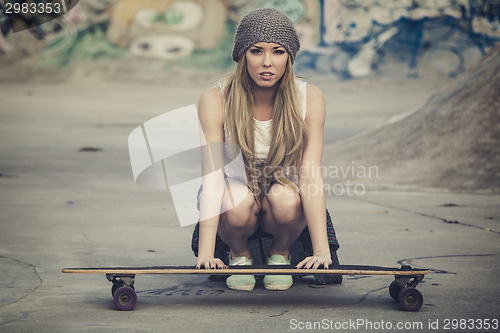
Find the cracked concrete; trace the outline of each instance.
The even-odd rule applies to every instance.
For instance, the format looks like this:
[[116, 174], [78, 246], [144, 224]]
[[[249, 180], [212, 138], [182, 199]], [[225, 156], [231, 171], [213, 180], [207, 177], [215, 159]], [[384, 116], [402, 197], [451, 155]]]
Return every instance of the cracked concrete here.
[[[360, 199], [385, 207], [405, 211], [427, 217], [436, 219], [442, 222], [450, 224], [457, 224], [461, 226], [476, 228], [489, 232], [500, 234], [500, 218], [498, 210], [498, 196], [461, 194], [456, 194], [443, 192], [436, 193], [424, 199], [421, 193], [409, 193], [405, 192], [393, 193], [382, 196], [377, 195], [377, 192], [371, 192]], [[417, 207], [415, 204], [411, 206], [402, 202], [401, 197], [409, 197], [420, 203]], [[440, 201], [437, 205], [436, 200]]]
[[[403, 312], [389, 296], [388, 287], [393, 278], [389, 276], [346, 276], [342, 285], [318, 286], [312, 277], [298, 279], [290, 290], [278, 293], [266, 291], [259, 280], [255, 290], [247, 293], [228, 290], [222, 282], [208, 281], [206, 276], [176, 276], [146, 275], [137, 277], [135, 284], [139, 299], [135, 311], [116, 312], [111, 297], [111, 285], [103, 275], [61, 274], [62, 267], [173, 265], [195, 264], [190, 248], [191, 227], [179, 228], [167, 193], [140, 189], [134, 184], [128, 159], [127, 136], [135, 126], [163, 112], [195, 102], [204, 86], [172, 87], [101, 83], [89, 85], [70, 83], [63, 85], [19, 84], [0, 86], [2, 121], [0, 125], [0, 175], [0, 194], [0, 332], [105, 332], [109, 331], [230, 332], [238, 331], [291, 332], [291, 323], [330, 320], [337, 322], [362, 319], [374, 322], [422, 323], [422, 327], [406, 331], [429, 332], [429, 323], [438, 320], [442, 331], [446, 319], [498, 319], [500, 291], [498, 286], [500, 245], [500, 196], [422, 190], [400, 191], [396, 188], [379, 191], [368, 190], [362, 197], [327, 196], [327, 205], [332, 215], [341, 245], [339, 253], [342, 264], [397, 266], [404, 264], [431, 269], [418, 288], [424, 295], [424, 307], [417, 313]], [[384, 81], [384, 89], [378, 88], [378, 82], [367, 80], [333, 83], [321, 78], [318, 85], [325, 91], [328, 106], [327, 130], [330, 141], [354, 134], [370, 124], [378, 123], [416, 104], [443, 83], [441, 79], [422, 81], [418, 80]], [[95, 147], [95, 152], [79, 152], [81, 147]]]
[[0, 293], [0, 308], [5, 305], [15, 303], [20, 301], [36, 290], [42, 283], [42, 281], [35, 268], [30, 264], [0, 256], [0, 270], [1, 274]]

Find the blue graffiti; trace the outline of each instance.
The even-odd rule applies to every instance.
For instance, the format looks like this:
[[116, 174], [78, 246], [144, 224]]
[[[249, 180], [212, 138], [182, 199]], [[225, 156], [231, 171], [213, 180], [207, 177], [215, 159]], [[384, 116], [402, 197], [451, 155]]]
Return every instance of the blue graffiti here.
[[[469, 7], [459, 6], [460, 17], [444, 15], [414, 19], [405, 16], [390, 24], [382, 24], [372, 20], [371, 26], [353, 40], [349, 37], [356, 33], [359, 21], [345, 22], [345, 27], [337, 26], [341, 28], [346, 40], [327, 43], [326, 38], [328, 22], [325, 22], [325, 0], [319, 0], [322, 12], [321, 18], [319, 50], [304, 50], [297, 58], [296, 67], [298, 72], [314, 71], [336, 75], [339, 79], [344, 80], [362, 76], [369, 71], [370, 75], [405, 75], [413, 79], [431, 72], [443, 74], [454, 77], [479, 60], [491, 48], [500, 42], [500, 36], [496, 30], [500, 23], [500, 1], [485, 2], [477, 0], [469, 0]], [[478, 17], [489, 23], [496, 23], [491, 25], [492, 35], [475, 31], [474, 24]], [[356, 1], [350, 1], [347, 10], [356, 9]], [[360, 71], [356, 70], [360, 65], [366, 67]], [[412, 5], [414, 9], [418, 4], [415, 0]], [[364, 58], [370, 63], [361, 63]]]

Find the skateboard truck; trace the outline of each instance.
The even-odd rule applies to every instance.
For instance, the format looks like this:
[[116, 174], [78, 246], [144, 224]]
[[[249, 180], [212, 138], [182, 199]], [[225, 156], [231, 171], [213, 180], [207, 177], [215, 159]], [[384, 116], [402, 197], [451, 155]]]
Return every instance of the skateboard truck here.
[[[424, 276], [424, 274], [417, 274], [413, 275], [395, 275], [395, 281], [400, 288], [401, 289], [411, 287], [415, 289], [419, 282], [423, 280]], [[401, 265], [400, 271], [413, 271], [412, 267], [407, 265], [403, 265], [402, 267]]]
[[[425, 274], [417, 274], [413, 275], [395, 275], [395, 280], [391, 284], [389, 288], [389, 292], [391, 297], [397, 302], [407, 311], [417, 311], [422, 306], [423, 302], [423, 297], [421, 293], [416, 288], [419, 282], [423, 280]], [[411, 266], [401, 266], [400, 271], [411, 271], [413, 270]]]
[[135, 278], [135, 274], [106, 274], [106, 278], [117, 288], [121, 287], [122, 286], [127, 286], [133, 288], [134, 288]]

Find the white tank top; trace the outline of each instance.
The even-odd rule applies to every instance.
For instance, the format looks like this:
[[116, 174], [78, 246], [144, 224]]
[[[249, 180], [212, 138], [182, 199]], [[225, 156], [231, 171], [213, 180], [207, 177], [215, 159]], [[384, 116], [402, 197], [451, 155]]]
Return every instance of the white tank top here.
[[[225, 144], [224, 147], [225, 171], [226, 176], [229, 178], [241, 181], [242, 183], [246, 183], [246, 176], [245, 167], [243, 163], [243, 159], [238, 147], [230, 144]], [[270, 148], [271, 140], [271, 136], [272, 120], [262, 121], [256, 120], [254, 117], [254, 126], [255, 148], [257, 159], [256, 163], [263, 163], [267, 157]], [[296, 78], [296, 84], [298, 93], [298, 97], [300, 112], [304, 121], [306, 116], [306, 82]], [[226, 130], [224, 130], [224, 142], [230, 142], [228, 134]], [[223, 94], [225, 81], [218, 83]], [[292, 180], [297, 183], [297, 178]]]

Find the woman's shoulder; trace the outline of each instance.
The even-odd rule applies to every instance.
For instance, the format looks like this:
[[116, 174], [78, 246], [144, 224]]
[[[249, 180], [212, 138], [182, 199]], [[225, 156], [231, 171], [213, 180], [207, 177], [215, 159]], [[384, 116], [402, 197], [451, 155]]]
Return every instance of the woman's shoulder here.
[[323, 99], [324, 97], [322, 91], [317, 87], [302, 79], [298, 77], [296, 77], [296, 81], [295, 81], [299, 91], [299, 94], [305, 94], [306, 100], [308, 101], [311, 99], [316, 99], [318, 98]]
[[306, 88], [307, 100], [316, 99], [324, 99], [324, 97], [323, 93], [320, 88], [317, 87], [311, 84], [307, 83]]
[[325, 114], [325, 99], [322, 91], [317, 87], [311, 84], [307, 84], [306, 89], [306, 93], [307, 99], [306, 106], [307, 110], [306, 117], [306, 122], [315, 119], [320, 119], [324, 118]]
[[223, 101], [224, 99], [224, 95], [223, 91], [224, 91], [226, 85], [230, 79], [230, 76], [225, 76], [227, 77], [218, 78], [216, 82], [211, 87], [204, 91], [200, 98], [200, 100], [205, 99], [209, 101], [210, 102], [219, 101]]
[[219, 85], [216, 85], [208, 89], [203, 92], [200, 98], [200, 103], [207, 103], [205, 102], [211, 103], [219, 101], [222, 101], [223, 98], [221, 90]]
[[199, 100], [198, 105], [198, 113], [201, 121], [206, 120], [219, 122], [224, 121], [224, 106], [222, 93], [219, 86], [215, 86], [210, 88], [203, 92]]

